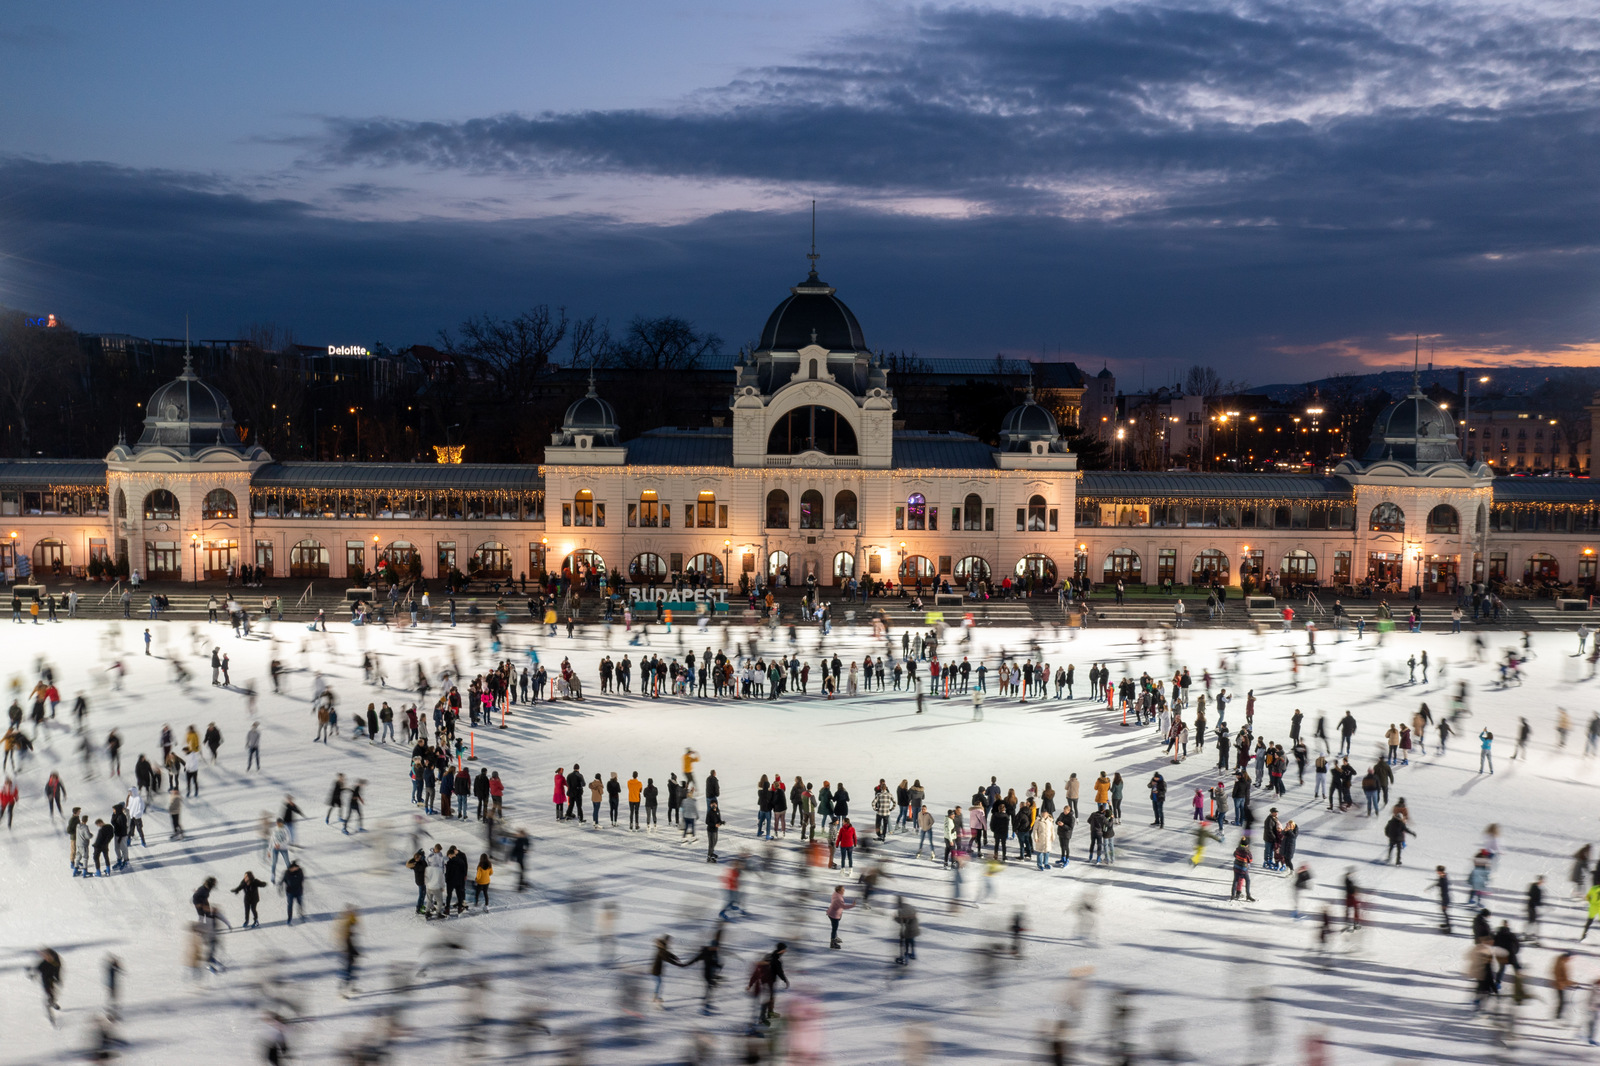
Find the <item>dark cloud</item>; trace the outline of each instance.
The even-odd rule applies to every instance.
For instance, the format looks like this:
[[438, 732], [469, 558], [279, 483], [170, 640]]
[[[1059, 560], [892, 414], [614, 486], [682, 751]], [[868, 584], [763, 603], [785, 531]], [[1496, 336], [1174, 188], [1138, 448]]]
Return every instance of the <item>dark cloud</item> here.
[[[1322, 375], [1349, 346], [1393, 347], [1396, 332], [1440, 333], [1440, 344], [1550, 349], [1590, 339], [1600, 263], [1589, 248], [1488, 258], [1462, 254], [1460, 235], [1428, 227], [1342, 228], [1313, 248], [1302, 231], [1278, 226], [1216, 226], [1168, 214], [1157, 224], [1002, 215], [937, 221], [856, 208], [827, 210], [822, 219], [823, 272], [862, 318], [870, 345], [943, 356], [1062, 350], [1082, 360], [1113, 359], [1126, 380], [1144, 368], [1155, 382], [1198, 358], [1259, 382]], [[510, 312], [542, 301], [625, 321], [632, 313], [679, 313], [737, 343], [752, 339], [771, 308], [803, 273], [808, 220], [803, 216], [739, 211], [672, 226], [622, 224], [594, 218], [535, 221], [358, 221], [329, 216], [300, 201], [251, 199], [210, 178], [89, 165], [0, 160], [0, 229], [19, 256], [4, 264], [6, 289], [27, 294], [27, 310], [56, 312], [81, 327], [171, 336], [190, 313], [198, 336], [229, 336], [253, 321], [276, 320], [307, 342], [423, 342], [472, 311]]]

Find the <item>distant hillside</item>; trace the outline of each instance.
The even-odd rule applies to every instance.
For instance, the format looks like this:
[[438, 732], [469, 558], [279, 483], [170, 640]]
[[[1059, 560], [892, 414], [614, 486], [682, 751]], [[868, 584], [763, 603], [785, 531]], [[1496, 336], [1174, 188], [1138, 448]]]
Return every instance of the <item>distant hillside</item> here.
[[[1590, 391], [1600, 389], [1600, 368], [1586, 367], [1548, 366], [1544, 367], [1472, 368], [1466, 372], [1474, 376], [1474, 397], [1483, 393], [1506, 397], [1528, 395], [1554, 379], [1564, 383], [1575, 382]], [[1410, 390], [1412, 371], [1391, 370], [1366, 374], [1346, 375], [1299, 384], [1289, 383], [1263, 385], [1249, 390], [1250, 394], [1264, 395], [1277, 402], [1287, 402], [1312, 387], [1331, 388], [1336, 382], [1351, 381], [1358, 387], [1399, 396]], [[1458, 389], [1458, 368], [1437, 368], [1422, 370], [1420, 377], [1424, 388], [1434, 385], [1453, 392]], [[1488, 385], [1478, 386], [1475, 378], [1486, 373], [1493, 378]]]

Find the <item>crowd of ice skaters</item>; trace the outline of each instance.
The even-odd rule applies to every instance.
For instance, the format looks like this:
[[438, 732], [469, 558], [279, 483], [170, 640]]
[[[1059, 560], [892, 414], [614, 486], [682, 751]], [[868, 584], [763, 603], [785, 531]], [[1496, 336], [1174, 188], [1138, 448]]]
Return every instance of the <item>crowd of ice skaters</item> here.
[[[730, 812], [768, 846], [725, 861], [723, 922], [742, 914], [747, 872], [781, 861], [771, 849], [782, 840], [799, 844], [798, 873], [839, 871], [826, 907], [832, 947], [839, 947], [845, 913], [883, 894], [894, 837], [915, 834], [914, 861], [925, 858], [951, 873], [951, 906], [976, 906], [993, 897], [994, 876], [1014, 862], [1057, 871], [1070, 867], [1074, 835], [1088, 838], [1079, 861], [1113, 866], [1127, 783], [1118, 771], [1025, 786], [1021, 793], [992, 776], [960, 804], [934, 804], [920, 779], [878, 780], [856, 798], [843, 781], [766, 774], [730, 808], [714, 769], [697, 780], [698, 753], [688, 748], [662, 785], [636, 771], [555, 770], [551, 800], [558, 823], [659, 833], [664, 821], [684, 844], [706, 840], [706, 862], [716, 863]], [[1295, 918], [1314, 877], [1296, 857], [1299, 826], [1274, 805], [1260, 818], [1258, 800], [1287, 801], [1291, 770], [1296, 789], [1313, 773], [1312, 801], [1351, 811], [1356, 778], [1364, 795], [1363, 815], [1383, 819], [1388, 859], [1400, 864], [1413, 831], [1405, 798], [1389, 799], [1397, 775], [1432, 742], [1440, 754], [1470, 716], [1464, 681], [1438, 716], [1423, 702], [1408, 722], [1375, 725], [1385, 753], [1369, 767], [1351, 766], [1352, 742], [1362, 727], [1348, 711], [1333, 722], [1293, 710], [1285, 742], [1258, 732], [1256, 694], [1247, 692], [1236, 729], [1227, 722], [1233, 698], [1210, 672], [1115, 677], [1108, 664], [1091, 663], [1080, 698], [1075, 664], [1046, 662], [1036, 642], [1024, 658], [940, 660], [945, 632], [906, 633], [858, 662], [822, 653], [815, 670], [823, 698], [889, 688], [926, 698], [968, 697], [979, 719], [992, 681], [996, 697], [1099, 705], [1129, 728], [1146, 728], [1174, 765], [1216, 748], [1216, 784], [1194, 786], [1189, 805], [1196, 867], [1231, 824], [1240, 831], [1223, 888], [1233, 901], [1253, 902], [1250, 877], [1259, 844], [1262, 869], [1291, 879]], [[468, 768], [471, 742], [460, 735], [513, 714], [516, 705], [583, 697], [583, 683], [568, 658], [550, 672], [530, 647], [526, 666], [507, 660], [465, 682], [455, 658], [438, 675], [438, 694], [420, 662], [415, 670], [416, 699], [376, 700], [341, 721], [338, 697], [320, 672], [312, 680], [313, 741], [353, 741], [411, 746], [412, 801], [423, 815], [480, 822], [482, 845], [418, 847], [405, 863], [415, 878], [417, 913], [431, 921], [487, 907], [497, 858], [517, 865], [517, 892], [525, 889], [529, 834], [500, 827], [507, 787], [498, 770]], [[58, 770], [42, 786], [49, 818], [63, 817], [73, 874], [102, 877], [131, 869], [130, 847], [148, 847], [144, 823], [148, 811], [165, 808], [171, 839], [183, 839], [183, 800], [199, 795], [203, 766], [216, 764], [225, 739], [213, 723], [178, 734], [166, 724], [156, 739], [160, 760], [138, 754], [125, 798], [99, 817], [72, 806]], [[812, 665], [794, 650], [763, 657], [752, 644], [665, 660], [656, 652], [599, 661], [598, 691], [621, 696], [774, 699], [811, 693]], [[1528, 997], [1518, 951], [1539, 939], [1546, 892], [1542, 876], [1512, 901], [1522, 930], [1488, 910], [1500, 832], [1491, 824], [1472, 858], [1465, 899], [1472, 935], [1468, 969], [1476, 1008], [1505, 993], [1517, 1003]], [[265, 883], [250, 868], [231, 890], [243, 907], [242, 930], [257, 927], [263, 886], [277, 886], [291, 924], [307, 875], [293, 855], [305, 813], [290, 794], [259, 826]], [[21, 774], [39, 734], [62, 702], [52, 669], [41, 660], [28, 693], [15, 677], [3, 747], [5, 769]], [[212, 895], [218, 879], [208, 876], [194, 892], [190, 966], [216, 969], [219, 929], [233, 927]], [[720, 928], [710, 942], [685, 961], [660, 937], [649, 965], [659, 1001], [663, 965], [699, 966], [707, 1011], [721, 970]], [[338, 776], [328, 794], [325, 824], [364, 831], [365, 781]], [[122, 736], [113, 728], [99, 746], [89, 740], [87, 700], [80, 692], [70, 708], [88, 776], [97, 746], [112, 777], [122, 775]], [[756, 964], [746, 985], [760, 1025], [770, 1020], [786, 946], [780, 944]], [[1319, 943], [1362, 923], [1362, 892], [1348, 869], [1340, 881], [1343, 914], [1324, 907], [1316, 916]], [[1600, 913], [1600, 864], [1587, 844], [1572, 855], [1572, 893], [1588, 902], [1582, 940]], [[916, 909], [903, 895], [892, 904], [900, 935], [897, 965], [913, 962], [920, 929]], [[336, 925], [346, 986], [355, 986], [359, 915], [348, 907]], [[1453, 933], [1457, 891], [1444, 865], [1432, 878], [1444, 933]], [[1168, 780], [1157, 771], [1137, 787], [1149, 797], [1153, 828], [1166, 828]], [[63, 965], [47, 948], [35, 968], [53, 1019]], [[1548, 977], [1561, 1018], [1577, 980], [1563, 950]], [[13, 776], [0, 785], [0, 817], [10, 826], [21, 797]], [[1583, 1031], [1592, 1043], [1600, 1016], [1600, 981], [1589, 987]], [[1496, 738], [1486, 728], [1476, 733], [1480, 773], [1492, 773]], [[260, 730], [253, 723], [243, 740], [247, 772], [260, 769]], [[380, 657], [363, 653], [363, 678], [373, 686], [388, 686]], [[1585, 755], [1600, 747], [1600, 712], [1582, 726]], [[212, 684], [229, 684], [227, 656], [211, 651]], [[1557, 742], [1564, 748], [1575, 724], [1565, 709], [1558, 711]], [[1524, 756], [1532, 727], [1522, 718], [1510, 758]], [[1508, 653], [1500, 683], [1515, 682], [1522, 657]], [[118, 962], [112, 959], [105, 976], [114, 1014]], [[1425, 653], [1409, 662], [1412, 679], [1429, 668]], [[276, 657], [269, 672], [276, 692], [284, 669]], [[1023, 932], [1020, 911], [1010, 922], [1014, 944]], [[1231, 674], [1226, 657], [1217, 669], [1223, 683]]]

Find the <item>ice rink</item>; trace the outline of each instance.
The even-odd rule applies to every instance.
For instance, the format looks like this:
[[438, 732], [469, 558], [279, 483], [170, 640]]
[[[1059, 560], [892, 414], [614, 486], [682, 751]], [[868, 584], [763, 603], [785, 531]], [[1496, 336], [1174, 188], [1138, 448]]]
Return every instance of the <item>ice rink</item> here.
[[[362, 631], [331, 623], [326, 637], [294, 624], [239, 640], [225, 624], [80, 622], [6, 627], [0, 673], [26, 697], [42, 660], [52, 666], [64, 702], [19, 773], [15, 826], [0, 829], [3, 1063], [81, 1062], [106, 999], [101, 968], [113, 953], [124, 967], [118, 1036], [124, 1061], [168, 1064], [260, 1062], [266, 1007], [285, 1011], [295, 1061], [340, 1062], [387, 1031], [390, 1062], [744, 1062], [753, 1004], [743, 990], [753, 962], [784, 938], [791, 989], [778, 994], [785, 1063], [1050, 1062], [1045, 1036], [1062, 1023], [1076, 1062], [1111, 1063], [1125, 1040], [1138, 1060], [1210, 1063], [1589, 1062], [1587, 989], [1570, 993], [1565, 1022], [1551, 1022], [1555, 949], [1568, 948], [1579, 984], [1600, 980], [1599, 936], [1577, 945], [1584, 912], [1569, 878], [1573, 851], [1596, 838], [1597, 762], [1582, 755], [1597, 686], [1571, 632], [1535, 633], [1523, 684], [1502, 687], [1493, 663], [1474, 661], [1473, 635], [1391, 634], [1384, 645], [1321, 633], [1311, 658], [1303, 634], [1186, 633], [1173, 640], [1112, 628], [1040, 639], [1044, 662], [1076, 665], [1077, 701], [989, 697], [979, 722], [968, 698], [929, 699], [921, 716], [908, 693], [875, 691], [832, 701], [790, 694], [778, 701], [601, 696], [597, 660], [729, 647], [757, 631], [653, 633], [650, 646], [628, 646], [622, 630], [534, 640], [548, 668], [568, 657], [584, 679], [585, 700], [515, 704], [506, 727], [474, 732], [475, 760], [506, 782], [506, 825], [532, 834], [528, 891], [515, 893], [515, 865], [497, 861], [490, 908], [438, 923], [416, 916], [413, 874], [402, 865], [418, 840], [483, 851], [480, 823], [424, 816], [411, 802], [408, 747], [352, 739], [350, 712], [385, 697], [399, 711], [415, 694], [363, 683], [361, 650], [377, 652], [392, 686], [457, 660], [469, 678], [493, 663], [485, 630]], [[847, 784], [864, 838], [873, 784], [920, 778], [937, 817], [995, 776], [1003, 790], [1083, 779], [1085, 815], [1099, 771], [1121, 771], [1128, 783], [1113, 869], [1082, 862], [1089, 834], [1080, 821], [1066, 870], [1011, 861], [978, 905], [982, 867], [970, 865], [956, 906], [949, 872], [915, 852], [915, 833], [898, 834], [856, 863], [885, 869], [873, 908], [844, 915], [841, 950], [828, 951], [825, 906], [836, 883], [856, 902], [862, 889], [848, 871], [802, 871], [795, 832], [768, 847], [755, 838], [755, 784], [762, 773]], [[1318, 951], [1317, 920], [1293, 918], [1289, 878], [1254, 869], [1255, 905], [1228, 901], [1234, 826], [1196, 868], [1190, 796], [1220, 780], [1213, 743], [1173, 766], [1154, 735], [1084, 698], [1087, 669], [1101, 661], [1118, 677], [1186, 668], [1234, 694], [1227, 723], [1237, 729], [1253, 689], [1258, 735], [1286, 744], [1293, 710], [1334, 722], [1355, 713], [1356, 807], [1332, 812], [1290, 773], [1281, 813], [1300, 822], [1299, 854], [1316, 879], [1305, 910], [1332, 909], [1337, 931], [1326, 954]], [[689, 745], [724, 784], [721, 858], [771, 856], [747, 881], [746, 909], [725, 931], [726, 964], [713, 1015], [700, 1012], [698, 969], [668, 969], [664, 1010], [649, 1005], [648, 966], [657, 935], [691, 956], [713, 933], [724, 871], [665, 823], [654, 833], [602, 829], [556, 821], [550, 799], [556, 767], [665, 780]], [[47, 815], [43, 783], [58, 767], [73, 805], [101, 818], [126, 794], [140, 752], [159, 757], [158, 730], [215, 722], [225, 742], [185, 810], [186, 839], [171, 841], [164, 802], [154, 803], [128, 870], [97, 879], [71, 877], [63, 820]], [[1488, 824], [1502, 826], [1489, 908], [1521, 932], [1527, 884], [1546, 877], [1544, 937], [1520, 955], [1528, 993], [1508, 1048], [1497, 1041], [1508, 1008], [1475, 1016], [1467, 977], [1467, 873]], [[191, 893], [215, 875], [222, 912], [237, 926], [240, 897], [228, 893], [248, 868], [265, 879], [259, 820], [292, 793], [308, 816], [298, 835], [309, 920], [286, 928], [281, 897], [268, 889], [259, 928], [223, 933], [219, 972], [190, 968]], [[1407, 799], [1414, 831], [1402, 867], [1384, 865], [1383, 817], [1363, 817], [1358, 774], [1381, 755], [1382, 733], [1428, 701], [1438, 715], [1464, 680], [1470, 712], [1448, 750], [1397, 768], [1393, 796]], [[335, 773], [368, 780], [365, 833], [318, 821]], [[359, 911], [360, 990], [341, 996], [334, 920], [347, 904]], [[64, 958], [63, 1013], [53, 1029], [27, 969], [46, 945]], [[1031, 632], [988, 628], [954, 653], [989, 663], [1028, 652]], [[343, 737], [319, 745], [309, 696], [318, 670], [339, 695]], [[923, 931], [914, 963], [896, 966], [895, 895], [917, 907]], [[244, 773], [248, 683], [259, 691], [263, 771]], [[1439, 933], [1433, 866], [1447, 865], [1456, 890], [1455, 936]], [[1364, 930], [1344, 933], [1341, 880], [1350, 869], [1370, 908]], [[88, 697], [93, 776], [87, 779], [68, 708], [79, 691]], [[1169, 781], [1166, 829], [1152, 828], [1146, 781], [1159, 769]], [[825, 646], [848, 662], [882, 646], [839, 632]], [[209, 684], [212, 643], [231, 655], [231, 688]], [[103, 741], [113, 727], [124, 739], [121, 778], [108, 776]], [[1496, 775], [1478, 774], [1477, 732], [1493, 729]], [[531, 628], [514, 628], [501, 655], [526, 664]], [[1486, 632], [1489, 660], [1521, 644], [1519, 633]], [[1408, 683], [1405, 659], [1427, 649], [1431, 681]], [[1526, 758], [1510, 759], [1520, 715], [1534, 727]], [[266, 665], [275, 654], [290, 670], [273, 694]], [[1563, 750], [1553, 728], [1563, 706], [1575, 725]], [[816, 631], [800, 634], [800, 653], [817, 668]], [[194, 676], [186, 688], [171, 679], [174, 657]], [[1020, 912], [1025, 930], [1014, 958], [1010, 926]], [[110, 684], [111, 662], [127, 666], [120, 692]], [[1274, 803], [1259, 789], [1257, 818]]]

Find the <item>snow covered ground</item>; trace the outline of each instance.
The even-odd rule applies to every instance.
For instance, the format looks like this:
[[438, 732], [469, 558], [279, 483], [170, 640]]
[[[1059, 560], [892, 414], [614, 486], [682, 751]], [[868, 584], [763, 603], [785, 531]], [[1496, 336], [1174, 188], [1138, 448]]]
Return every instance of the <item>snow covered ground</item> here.
[[[535, 1036], [533, 1061], [685, 1062], [699, 1033], [716, 1062], [739, 1062], [751, 1007], [742, 990], [753, 961], [782, 937], [792, 944], [779, 1009], [795, 1029], [791, 1063], [1047, 1062], [1042, 1035], [1061, 1017], [1073, 1023], [1077, 1061], [1113, 1062], [1114, 1004], [1126, 989], [1130, 1039], [1142, 1060], [1168, 1048], [1179, 1062], [1305, 1062], [1307, 1037], [1325, 1036], [1328, 1062], [1595, 1062], [1572, 1024], [1587, 1011], [1585, 995], [1554, 1025], [1548, 977], [1556, 946], [1575, 948], [1574, 976], [1600, 979], [1600, 954], [1575, 942], [1584, 911], [1570, 896], [1569, 855], [1595, 834], [1596, 762], [1581, 755], [1595, 687], [1569, 633], [1537, 634], [1526, 684], [1502, 690], [1464, 636], [1394, 634], [1383, 647], [1320, 635], [1318, 656], [1290, 687], [1288, 637], [1215, 632], [1179, 636], [1171, 661], [1199, 672], [1232, 661], [1230, 726], [1243, 722], [1243, 692], [1257, 693], [1259, 733], [1286, 742], [1291, 712], [1357, 716], [1356, 765], [1371, 765], [1389, 722], [1407, 721], [1422, 699], [1441, 709], [1458, 679], [1471, 687], [1469, 735], [1397, 772], [1416, 832], [1403, 867], [1383, 866], [1382, 820], [1314, 802], [1310, 778], [1279, 805], [1302, 825], [1299, 852], [1317, 878], [1309, 909], [1340, 908], [1339, 881], [1351, 866], [1371, 905], [1366, 931], [1336, 937], [1330, 959], [1318, 960], [1313, 920], [1292, 920], [1290, 883], [1256, 868], [1256, 905], [1229, 903], [1227, 858], [1238, 830], [1193, 868], [1192, 789], [1217, 782], [1214, 750], [1169, 766], [1151, 735], [1088, 703], [990, 698], [978, 723], [967, 700], [931, 701], [921, 717], [906, 694], [727, 702], [599, 696], [600, 634], [537, 641], [547, 665], [569, 655], [587, 681], [585, 701], [518, 706], [506, 729], [477, 733], [476, 756], [507, 783], [507, 823], [532, 833], [531, 889], [516, 895], [514, 867], [499, 863], [489, 912], [433, 924], [415, 916], [412, 874], [402, 866], [416, 830], [479, 854], [478, 823], [421, 818], [410, 802], [406, 749], [344, 739], [316, 745], [308, 699], [314, 668], [328, 675], [345, 712], [387, 695], [362, 683], [359, 646], [381, 652], [390, 679], [458, 657], [470, 675], [490, 657], [466, 630], [396, 633], [335, 628], [325, 640], [294, 624], [241, 641], [223, 626], [153, 623], [155, 656], [143, 655], [140, 624], [83, 622], [0, 630], [0, 675], [30, 688], [40, 656], [52, 663], [65, 703], [23, 772], [15, 828], [0, 830], [0, 1063], [78, 1060], [103, 999], [101, 964], [113, 952], [125, 967], [121, 1035], [127, 1062], [257, 1062], [268, 992], [296, 1005], [290, 1040], [300, 1062], [336, 1062], [398, 1009], [402, 1023], [391, 1062], [512, 1061], [510, 1020], [534, 1008], [552, 1034]], [[802, 878], [793, 839], [777, 843], [775, 870], [750, 878], [747, 911], [726, 932], [730, 957], [715, 1016], [700, 1014], [697, 970], [668, 970], [665, 1011], [648, 1007], [645, 973], [656, 935], [691, 955], [713, 930], [723, 870], [665, 826], [653, 835], [556, 823], [549, 800], [556, 766], [665, 779], [689, 744], [724, 783], [723, 858], [755, 850], [755, 782], [762, 772], [846, 782], [861, 813], [877, 779], [920, 778], [937, 813], [995, 777], [1018, 792], [1077, 773], [1087, 784], [1104, 768], [1129, 779], [1115, 869], [1074, 863], [1045, 873], [1015, 862], [995, 879], [995, 898], [974, 907], [976, 868], [953, 912], [949, 874], [913, 857], [915, 835], [897, 836], [874, 856], [888, 859], [883, 905], [845, 914], [842, 951], [827, 951], [826, 897], [835, 883], [859, 900], [860, 887], [833, 871]], [[170, 842], [165, 814], [154, 810], [128, 872], [93, 880], [70, 877], [62, 822], [47, 817], [43, 782], [59, 766], [74, 804], [106, 817], [141, 752], [159, 754], [158, 729], [215, 722], [226, 737], [219, 765], [202, 770], [203, 795], [186, 807], [187, 839]], [[1520, 930], [1524, 888], [1543, 873], [1551, 899], [1542, 942], [1522, 958], [1536, 1001], [1524, 1006], [1510, 1050], [1495, 1047], [1491, 1022], [1470, 1012], [1461, 906], [1454, 938], [1440, 935], [1430, 885], [1434, 863], [1448, 865], [1462, 902], [1471, 857], [1488, 823], [1504, 827], [1492, 909]], [[265, 876], [256, 825], [289, 792], [312, 817], [299, 833], [310, 921], [285, 928], [280, 897], [266, 894], [261, 928], [222, 936], [223, 973], [194, 975], [186, 964], [190, 895], [207, 875], [218, 877], [224, 914], [239, 922], [239, 897], [226, 894], [247, 868]], [[1043, 641], [1048, 663], [1109, 661], [1115, 673], [1171, 673], [1166, 649], [1124, 629]], [[86, 691], [97, 744], [114, 725], [124, 737], [123, 779], [108, 778], [101, 753], [86, 781], [67, 719], [76, 691]], [[335, 772], [368, 779], [368, 832], [349, 835], [316, 820]], [[339, 996], [333, 921], [347, 903], [359, 908], [364, 953], [359, 993]], [[64, 1012], [53, 1030], [25, 971], [45, 944], [65, 959]], [[923, 934], [912, 966], [895, 967], [894, 893], [919, 907]], [[261, 693], [264, 772], [243, 773], [247, 681]], [[1143, 784], [1157, 768], [1169, 778], [1168, 828], [1152, 829]], [[971, 657], [1025, 651], [1030, 633], [980, 630]], [[1475, 732], [1486, 724], [1498, 734], [1496, 776], [1478, 775]], [[1027, 916], [1022, 957], [992, 957], [1018, 908]], [[208, 685], [211, 640], [232, 655], [232, 690]], [[1404, 684], [1403, 660], [1426, 647], [1433, 661], [1432, 684]], [[1509, 761], [1519, 714], [1536, 728], [1527, 760]], [[274, 651], [291, 666], [283, 695], [272, 695], [265, 666]], [[1559, 705], [1578, 725], [1565, 751], [1554, 746]], [[196, 682], [183, 691], [170, 679], [168, 658], [181, 655]], [[124, 690], [112, 692], [105, 667], [117, 655], [128, 665]], [[842, 635], [830, 642], [848, 662], [869, 648]], [[688, 631], [685, 647], [701, 650], [718, 639]], [[1488, 633], [1491, 655], [1518, 638]], [[509, 649], [522, 654], [530, 631], [516, 629]], [[425, 952], [445, 960], [415, 976]], [[654, 647], [678, 655], [677, 633]]]

